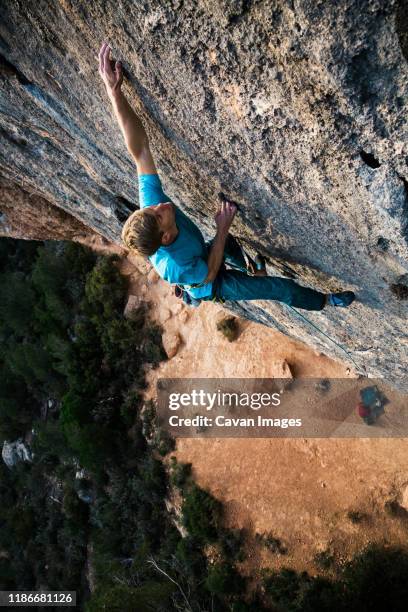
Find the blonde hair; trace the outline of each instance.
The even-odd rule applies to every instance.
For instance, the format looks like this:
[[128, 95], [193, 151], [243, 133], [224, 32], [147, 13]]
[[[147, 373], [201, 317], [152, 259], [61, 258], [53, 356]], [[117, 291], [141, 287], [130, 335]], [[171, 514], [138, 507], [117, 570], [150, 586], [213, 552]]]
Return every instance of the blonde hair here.
[[162, 244], [161, 240], [163, 234], [160, 230], [155, 216], [142, 209], [134, 212], [126, 221], [123, 227], [121, 235], [123, 241], [128, 248], [137, 250], [142, 255], [146, 257], [153, 255]]

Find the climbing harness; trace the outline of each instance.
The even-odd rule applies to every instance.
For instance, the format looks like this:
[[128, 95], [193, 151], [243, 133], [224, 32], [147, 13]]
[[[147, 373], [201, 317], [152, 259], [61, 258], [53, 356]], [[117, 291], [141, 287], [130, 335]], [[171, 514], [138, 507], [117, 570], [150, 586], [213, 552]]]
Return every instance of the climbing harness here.
[[200, 299], [195, 298], [189, 294], [187, 290], [185, 290], [184, 286], [176, 285], [174, 287], [174, 292], [176, 297], [180, 299], [182, 299], [185, 304], [193, 307], [197, 307], [200, 305], [201, 301]]
[[202, 301], [211, 301], [215, 303], [219, 303], [224, 304], [225, 300], [215, 295], [209, 300], [204, 300], [191, 296], [186, 288], [186, 287], [191, 288], [196, 288], [202, 285], [200, 283], [195, 285], [187, 285], [189, 286], [183, 285], [184, 286], [178, 285], [174, 285], [174, 292], [176, 297], [183, 300], [184, 303], [190, 306], [194, 307], [198, 307]]
[[[181, 299], [188, 305], [195, 307], [199, 306], [202, 300], [198, 298], [195, 298], [188, 293], [189, 289], [199, 288], [205, 285], [204, 280], [200, 283], [186, 284], [178, 284], [174, 285], [176, 298], [177, 297]], [[256, 268], [255, 264], [245, 251], [240, 241], [234, 237], [234, 239], [237, 243], [240, 249], [247, 267], [245, 268], [234, 262], [229, 261], [227, 262], [230, 267], [250, 275], [250, 267]], [[209, 300], [203, 300], [224, 304], [226, 300], [215, 295]]]

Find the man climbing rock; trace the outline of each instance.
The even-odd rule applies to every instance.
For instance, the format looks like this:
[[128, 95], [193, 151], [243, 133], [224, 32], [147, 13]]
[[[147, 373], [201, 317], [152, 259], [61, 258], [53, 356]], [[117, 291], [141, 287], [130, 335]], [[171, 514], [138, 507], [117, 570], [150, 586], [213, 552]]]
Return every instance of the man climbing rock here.
[[[259, 255], [255, 265], [247, 264], [241, 248], [229, 233], [237, 208], [234, 203], [222, 198], [215, 219], [217, 231], [214, 239], [207, 245], [199, 229], [170, 199], [162, 190], [161, 182], [150, 150], [147, 135], [140, 120], [130, 106], [121, 89], [123, 78], [121, 63], [112, 59], [110, 46], [105, 42], [99, 51], [99, 72], [103, 80], [116, 117], [124, 137], [129, 152], [135, 161], [138, 174], [140, 208], [129, 217], [123, 227], [122, 238], [127, 247], [136, 250], [149, 259], [161, 278], [186, 290], [192, 301], [256, 300], [263, 299], [277, 300], [294, 307], [310, 310], [322, 310], [327, 304], [344, 307], [350, 305], [355, 298], [354, 293], [349, 291], [327, 295], [299, 285], [290, 279], [267, 276], [263, 259]], [[226, 270], [224, 262], [235, 268]]]

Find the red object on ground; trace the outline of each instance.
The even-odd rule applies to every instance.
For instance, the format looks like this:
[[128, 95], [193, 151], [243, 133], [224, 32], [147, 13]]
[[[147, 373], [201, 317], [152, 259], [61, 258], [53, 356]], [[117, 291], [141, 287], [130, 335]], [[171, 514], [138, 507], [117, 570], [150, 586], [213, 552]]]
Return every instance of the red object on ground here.
[[360, 417], [362, 418], [370, 416], [371, 411], [370, 410], [363, 402], [359, 402], [358, 406], [357, 407], [357, 411]]

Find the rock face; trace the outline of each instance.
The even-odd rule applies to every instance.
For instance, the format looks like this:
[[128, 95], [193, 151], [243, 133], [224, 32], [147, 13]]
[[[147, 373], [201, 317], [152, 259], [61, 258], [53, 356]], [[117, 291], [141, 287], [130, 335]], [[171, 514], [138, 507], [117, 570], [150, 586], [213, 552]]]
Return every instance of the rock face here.
[[13, 442], [4, 441], [2, 449], [2, 458], [5, 464], [10, 468], [14, 467], [18, 462], [22, 461], [26, 461], [30, 462], [32, 459], [32, 455], [30, 449], [26, 447], [21, 438]]
[[176, 355], [181, 343], [181, 338], [178, 333], [170, 332], [165, 331], [162, 336], [162, 340], [164, 349], [169, 359], [173, 358]]
[[293, 379], [293, 375], [290, 366], [285, 359], [284, 361], [279, 361], [274, 363], [273, 365], [274, 369], [277, 373], [275, 378], [288, 379]]
[[133, 311], [140, 307], [143, 303], [143, 299], [139, 296], [130, 295], [128, 299], [124, 310], [124, 316], [127, 318], [131, 317]]
[[279, 392], [282, 393], [288, 388], [290, 388], [292, 382], [294, 377], [293, 376], [292, 371], [289, 365], [286, 360], [284, 360], [273, 363], [273, 370], [277, 372], [276, 377], [281, 382]]
[[[258, 249], [267, 257], [269, 273], [288, 276], [321, 290], [354, 289], [360, 301], [349, 310], [331, 309], [307, 315], [334, 343], [289, 308], [272, 302], [236, 304], [236, 312], [272, 326], [310, 344], [329, 355], [350, 361], [351, 366], [407, 387], [407, 316], [408, 210], [407, 138], [404, 107], [407, 93], [407, 23], [404, 0], [340, 0], [335, 3], [306, 0], [214, 0], [151, 2], [62, 0], [54, 1], [3, 2], [0, 29], [0, 78], [2, 82], [0, 125], [0, 175], [46, 202], [110, 240], [119, 243], [121, 224], [138, 205], [137, 180], [134, 164], [127, 153], [97, 71], [97, 55], [101, 42], [107, 38], [126, 69], [125, 92], [146, 126], [166, 191], [202, 228], [208, 238], [213, 232], [217, 195], [220, 190], [240, 203], [240, 212], [232, 228], [252, 254]], [[20, 235], [32, 237], [43, 221], [33, 218], [33, 229], [22, 227]], [[28, 200], [20, 199], [14, 207], [25, 217]], [[352, 361], [339, 346], [347, 349]]]
[[70, 240], [83, 241], [93, 235], [92, 231], [76, 218], [62, 209], [51, 204], [36, 192], [27, 191], [17, 184], [4, 180], [0, 175], [0, 235], [12, 238], [19, 238], [43, 240], [51, 239], [60, 240]]

